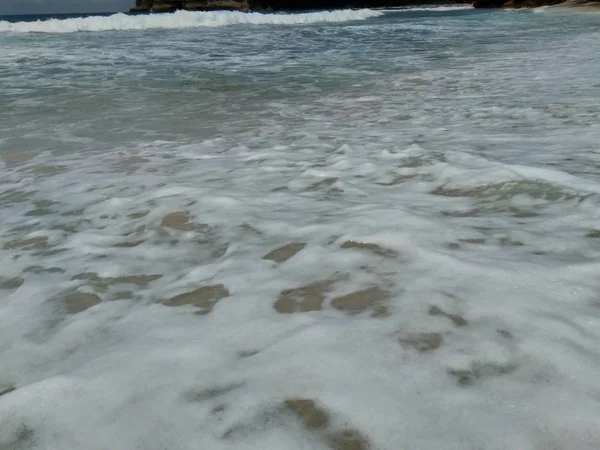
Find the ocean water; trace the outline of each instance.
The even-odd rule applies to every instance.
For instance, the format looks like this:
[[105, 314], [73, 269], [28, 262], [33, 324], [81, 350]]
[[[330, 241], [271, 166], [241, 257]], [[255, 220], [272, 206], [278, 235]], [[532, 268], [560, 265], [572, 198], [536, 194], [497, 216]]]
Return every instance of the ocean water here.
[[0, 450], [193, 450], [329, 450], [517, 450], [600, 449], [600, 15], [539, 11], [476, 11], [462, 7], [260, 15], [228, 12], [40, 18], [3, 18], [0, 26]]

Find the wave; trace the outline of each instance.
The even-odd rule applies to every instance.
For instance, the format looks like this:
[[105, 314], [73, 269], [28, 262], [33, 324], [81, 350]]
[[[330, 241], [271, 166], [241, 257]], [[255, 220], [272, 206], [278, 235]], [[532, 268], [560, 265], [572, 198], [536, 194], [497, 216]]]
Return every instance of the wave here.
[[0, 21], [0, 32], [33, 33], [61, 33], [161, 29], [177, 29], [211, 27], [217, 27], [240, 24], [253, 25], [290, 25], [363, 20], [383, 15], [384, 11], [364, 10], [339, 10], [308, 13], [286, 14], [275, 14], [253, 13], [223, 11], [207, 12], [178, 11], [173, 13], [156, 15], [128, 15], [121, 13], [103, 17], [92, 16], [82, 18], [60, 19], [51, 19], [33, 22], [14, 22]]
[[447, 11], [464, 10], [473, 9], [472, 4], [468, 4], [446, 5], [424, 6], [411, 6], [389, 7], [377, 9], [381, 11], [392, 12], [407, 11], [405, 12], [426, 11], [432, 11], [436, 12]]

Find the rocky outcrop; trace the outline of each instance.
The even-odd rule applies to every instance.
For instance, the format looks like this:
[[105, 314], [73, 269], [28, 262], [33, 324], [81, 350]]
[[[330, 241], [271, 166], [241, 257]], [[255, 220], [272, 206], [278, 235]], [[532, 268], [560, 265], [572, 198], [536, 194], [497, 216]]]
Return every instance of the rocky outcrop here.
[[183, 0], [136, 0], [135, 7], [131, 9], [131, 12], [172, 12], [178, 10], [200, 11], [223, 10], [232, 10], [243, 11], [251, 9], [248, 0], [191, 0], [187, 1]]
[[353, 8], [394, 7], [401, 6], [447, 4], [464, 3], [464, 0], [136, 0], [135, 7], [130, 10], [134, 12], [170, 12], [178, 10], [202, 11], [223, 10], [235, 10], [239, 11], [258, 10], [317, 10]]

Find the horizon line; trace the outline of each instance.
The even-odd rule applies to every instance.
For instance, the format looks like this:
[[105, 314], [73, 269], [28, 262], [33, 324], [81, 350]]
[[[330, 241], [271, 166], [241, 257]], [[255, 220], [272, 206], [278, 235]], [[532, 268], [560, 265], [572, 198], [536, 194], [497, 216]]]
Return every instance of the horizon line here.
[[23, 16], [32, 16], [55, 15], [55, 16], [62, 15], [85, 14], [105, 14], [124, 13], [128, 13], [130, 10], [120, 10], [116, 11], [108, 11], [86, 12], [76, 12], [78, 11], [70, 12], [54, 12], [32, 13], [8, 13], [6, 14], [0, 13], [0, 17]]

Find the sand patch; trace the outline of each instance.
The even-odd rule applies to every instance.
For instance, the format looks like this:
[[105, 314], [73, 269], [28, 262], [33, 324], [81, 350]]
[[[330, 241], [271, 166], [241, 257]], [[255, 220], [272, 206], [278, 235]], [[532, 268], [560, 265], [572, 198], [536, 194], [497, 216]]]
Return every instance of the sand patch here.
[[31, 238], [14, 240], [9, 242], [4, 245], [3, 249], [8, 250], [13, 250], [17, 249], [20, 250], [25, 250], [46, 249], [49, 247], [48, 242], [48, 237], [39, 236]]
[[333, 280], [323, 280], [292, 289], [282, 291], [274, 305], [275, 310], [279, 313], [285, 314], [301, 312], [318, 311], [322, 310], [326, 295], [330, 290], [335, 281]]
[[101, 281], [112, 285], [117, 284], [123, 284], [146, 285], [151, 282], [161, 278], [163, 276], [160, 274], [146, 275], [127, 275], [116, 277], [101, 277], [96, 274], [98, 273], [87, 273], [87, 272], [75, 276], [71, 279], [75, 280], [80, 279], [84, 279], [94, 281]]
[[315, 191], [332, 186], [334, 183], [338, 181], [338, 178], [333, 177], [331, 178], [326, 178], [320, 181], [316, 182], [306, 188], [307, 191]]
[[479, 363], [474, 363], [470, 369], [448, 369], [448, 374], [456, 378], [459, 385], [465, 387], [474, 384], [476, 381], [486, 377], [491, 377], [509, 374], [515, 371], [518, 365], [514, 364]]
[[384, 303], [388, 299], [389, 295], [387, 292], [376, 286], [374, 286], [369, 288], [351, 293], [343, 296], [335, 297], [331, 302], [331, 306], [336, 309], [352, 314], [362, 313], [368, 309], [373, 309], [373, 315], [376, 316], [387, 315], [387, 308]]
[[35, 192], [29, 192], [17, 190], [7, 190], [0, 193], [0, 204], [6, 204], [8, 205], [16, 203], [21, 203], [29, 200]]
[[77, 291], [73, 291], [63, 295], [60, 300], [66, 310], [70, 314], [76, 314], [84, 311], [92, 307], [97, 305], [103, 301], [98, 295], [90, 293], [86, 293]]
[[377, 244], [372, 243], [349, 240], [344, 242], [341, 246], [342, 249], [357, 249], [371, 252], [377, 255], [392, 258], [398, 254], [393, 250], [384, 248]]
[[68, 169], [67, 166], [59, 165], [40, 165], [33, 167], [30, 171], [31, 173], [45, 175], [49, 175], [58, 174], [64, 172]]
[[186, 398], [192, 401], [198, 401], [202, 402], [212, 400], [224, 395], [240, 387], [242, 385], [238, 383], [220, 387], [215, 387], [199, 390], [190, 391], [186, 394]]
[[148, 210], [144, 211], [136, 212], [134, 213], [130, 213], [127, 217], [131, 219], [137, 219], [142, 218], [149, 214], [151, 212]]
[[47, 274], [61, 274], [65, 272], [65, 270], [61, 268], [57, 267], [53, 267], [45, 268], [41, 266], [30, 266], [24, 269], [23, 271], [24, 273]]
[[167, 215], [163, 217], [161, 224], [164, 227], [180, 230], [184, 230], [189, 228], [191, 224], [190, 223], [190, 219], [188, 215], [184, 213], [180, 212], [174, 212]]
[[385, 181], [377, 182], [375, 184], [383, 186], [392, 186], [404, 183], [404, 182], [416, 177], [416, 175], [409, 175], [393, 174], [390, 180], [389, 181]]
[[499, 239], [499, 241], [500, 245], [505, 246], [523, 246], [525, 245], [522, 241], [506, 237], [504, 237]]
[[40, 217], [50, 215], [54, 213], [54, 211], [50, 209], [44, 208], [36, 208], [29, 211], [24, 214], [25, 217]]
[[222, 299], [228, 297], [230, 294], [229, 290], [222, 284], [216, 284], [218, 285], [204, 286], [193, 291], [177, 295], [163, 302], [164, 305], [174, 307], [189, 305], [195, 306], [201, 309], [197, 314], [207, 314], [211, 312], [215, 304]]
[[52, 214], [56, 211], [52, 207], [57, 205], [60, 203], [53, 201], [45, 200], [33, 201], [34, 207], [35, 208], [25, 213], [25, 217], [39, 217]]
[[367, 450], [371, 448], [368, 442], [360, 433], [355, 430], [349, 430], [349, 429], [335, 432], [328, 437], [328, 441], [331, 447], [336, 450]]
[[484, 244], [486, 243], [486, 239], [484, 238], [464, 238], [462, 239], [458, 239], [459, 242], [461, 242], [469, 244]]
[[225, 255], [229, 247], [229, 244], [225, 244], [218, 246], [211, 254], [211, 259], [216, 259], [220, 258]]
[[541, 215], [537, 212], [531, 211], [520, 210], [522, 211], [515, 212], [511, 217], [524, 219], [537, 217]]
[[7, 290], [11, 290], [19, 288], [24, 282], [24, 278], [20, 277], [13, 277], [15, 278], [3, 279], [0, 278], [0, 289]]
[[145, 240], [139, 240], [137, 241], [128, 241], [114, 244], [113, 247], [118, 248], [133, 248], [138, 246], [145, 242]]
[[271, 251], [265, 255], [262, 259], [274, 261], [278, 263], [284, 262], [288, 260], [294, 256], [303, 249], [304, 249], [307, 243], [295, 242], [283, 246]]
[[429, 314], [433, 316], [442, 316], [451, 319], [453, 323], [457, 326], [465, 326], [469, 323], [460, 315], [454, 314], [450, 314], [444, 311], [440, 308], [436, 306], [432, 306], [429, 310]]
[[332, 429], [330, 416], [324, 409], [320, 408], [314, 400], [305, 398], [292, 398], [284, 400], [284, 405], [287, 410], [291, 412], [302, 422], [306, 429], [316, 432], [323, 436], [329, 447], [335, 450], [366, 450], [370, 448], [368, 442], [358, 431], [351, 429]]
[[37, 156], [36, 152], [30, 151], [24, 151], [22, 152], [17, 152], [4, 154], [0, 157], [8, 167], [14, 167], [24, 162], [31, 160]]
[[84, 280], [96, 290], [104, 292], [113, 286], [123, 284], [135, 285], [142, 287], [146, 286], [153, 281], [160, 279], [164, 275], [160, 274], [155, 274], [147, 275], [143, 274], [135, 275], [126, 275], [115, 277], [100, 277], [96, 272], [85, 272], [76, 275], [71, 278], [71, 280]]
[[428, 352], [440, 348], [443, 342], [443, 337], [441, 333], [427, 333], [424, 332], [420, 333], [399, 333], [398, 342], [404, 347], [413, 348], [420, 352]]
[[318, 408], [314, 400], [310, 399], [294, 398], [290, 399], [286, 399], [284, 402], [285, 407], [292, 412], [302, 421], [306, 428], [311, 429], [319, 429], [327, 427], [329, 424], [329, 416], [323, 409]]

